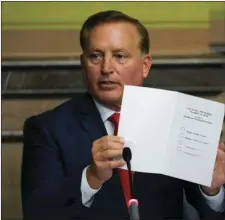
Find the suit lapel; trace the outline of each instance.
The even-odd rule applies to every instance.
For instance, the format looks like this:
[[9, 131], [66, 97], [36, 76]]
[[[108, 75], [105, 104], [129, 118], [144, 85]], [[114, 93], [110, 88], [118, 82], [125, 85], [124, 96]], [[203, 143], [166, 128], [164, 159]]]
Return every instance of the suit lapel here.
[[101, 118], [100, 114], [97, 109], [93, 100], [89, 94], [87, 92], [79, 101], [76, 106], [76, 114], [75, 116], [78, 121], [80, 124], [86, 131], [91, 140], [91, 142], [95, 141], [95, 140], [100, 138], [105, 135], [107, 135], [107, 132]]

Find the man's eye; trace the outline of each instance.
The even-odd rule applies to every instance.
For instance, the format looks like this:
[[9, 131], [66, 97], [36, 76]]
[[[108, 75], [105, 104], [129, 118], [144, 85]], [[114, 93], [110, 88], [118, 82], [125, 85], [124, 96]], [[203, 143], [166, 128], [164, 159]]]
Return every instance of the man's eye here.
[[103, 56], [100, 54], [90, 54], [90, 58], [94, 60], [101, 60]]
[[114, 55], [116, 59], [121, 60], [126, 59], [128, 57], [126, 55], [122, 54], [118, 54]]

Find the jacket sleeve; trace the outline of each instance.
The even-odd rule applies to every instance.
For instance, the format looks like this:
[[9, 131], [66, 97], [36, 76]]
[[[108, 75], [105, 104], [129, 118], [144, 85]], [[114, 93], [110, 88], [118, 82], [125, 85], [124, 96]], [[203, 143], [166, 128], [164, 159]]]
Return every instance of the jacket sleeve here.
[[73, 217], [77, 217], [82, 216], [82, 214], [87, 208], [82, 203], [80, 187], [83, 168], [79, 167], [73, 172], [73, 175], [68, 176], [64, 168], [60, 153], [60, 149], [55, 139], [50, 134], [46, 128], [39, 125], [40, 124], [36, 117], [31, 118], [26, 120], [24, 124], [24, 143], [22, 163], [21, 186], [22, 184], [22, 203], [24, 220], [45, 220], [70, 219]]
[[221, 212], [216, 212], [216, 211], [209, 207], [200, 191], [199, 186], [199, 185], [193, 183], [187, 182], [185, 182], [185, 192], [187, 199], [188, 202], [195, 207], [195, 208], [198, 212], [201, 220], [224, 220], [225, 218], [225, 211]]

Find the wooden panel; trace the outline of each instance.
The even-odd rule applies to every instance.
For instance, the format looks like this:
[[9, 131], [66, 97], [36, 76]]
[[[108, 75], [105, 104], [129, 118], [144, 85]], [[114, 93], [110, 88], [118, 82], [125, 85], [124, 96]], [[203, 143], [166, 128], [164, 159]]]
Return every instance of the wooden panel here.
[[57, 31], [59, 30], [17, 30], [13, 31], [12, 29], [8, 31], [2, 31], [2, 58], [23, 58], [27, 59], [38, 58], [48, 58], [79, 57], [80, 52], [81, 50], [79, 44], [79, 36], [78, 32], [71, 30]]
[[58, 105], [64, 101], [66, 100], [56, 99], [58, 100], [3, 100], [2, 103], [2, 129], [5, 130], [21, 130], [23, 127], [24, 119], [32, 115], [38, 114], [42, 112], [52, 108]]
[[[2, 59], [16, 58], [17, 59], [42, 59], [49, 58], [47, 59], [71, 58], [79, 58], [81, 51], [79, 43], [79, 31], [71, 30], [6, 30], [2, 32]], [[209, 29], [170, 29], [167, 28], [163, 29], [153, 29], [149, 30], [151, 42], [151, 51], [153, 55], [200, 55], [209, 53], [209, 48], [208, 46], [211, 42], [211, 34]]]
[[211, 38], [211, 43], [221, 43], [225, 44], [225, 17], [224, 20], [213, 20], [212, 19], [210, 28]]
[[214, 99], [217, 101], [225, 104], [225, 91], [216, 97]]
[[21, 195], [20, 176], [21, 170], [22, 148], [22, 144], [18, 143], [11, 144], [7, 144], [3, 143], [1, 148], [2, 164], [1, 168], [2, 172], [1, 176], [2, 180], [2, 198], [1, 202], [2, 206], [2, 219], [4, 220], [15, 219], [22, 219]]

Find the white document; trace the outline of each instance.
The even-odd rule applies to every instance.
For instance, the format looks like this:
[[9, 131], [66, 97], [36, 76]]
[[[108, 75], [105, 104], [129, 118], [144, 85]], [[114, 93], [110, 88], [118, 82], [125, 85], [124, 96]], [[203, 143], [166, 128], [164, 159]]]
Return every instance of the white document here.
[[[126, 142], [125, 146], [130, 147], [132, 154], [131, 166], [133, 171], [149, 173], [155, 173], [162, 174], [185, 180], [207, 186], [211, 185], [213, 171], [223, 122], [225, 109], [224, 104], [176, 92], [158, 89], [132, 86], [125, 86], [122, 103], [118, 135], [124, 137]], [[125, 165], [122, 169], [128, 169]]]

